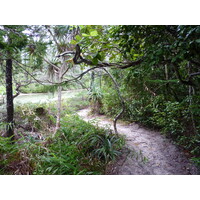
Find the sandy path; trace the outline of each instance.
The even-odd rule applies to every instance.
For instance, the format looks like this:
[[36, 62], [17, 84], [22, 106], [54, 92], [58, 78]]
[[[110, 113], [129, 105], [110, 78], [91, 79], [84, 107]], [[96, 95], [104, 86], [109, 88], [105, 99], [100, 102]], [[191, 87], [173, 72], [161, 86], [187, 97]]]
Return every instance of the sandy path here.
[[[157, 132], [148, 130], [134, 123], [127, 125], [122, 123], [118, 123], [117, 128], [119, 133], [125, 135], [126, 139], [126, 144], [127, 150], [123, 154], [120, 159], [115, 162], [109, 171], [110, 174], [114, 174], [129, 175], [133, 174], [136, 175], [148, 175], [146, 174], [155, 175], [179, 175], [198, 174], [196, 167], [190, 162], [181, 150], [177, 147], [168, 139], [164, 136]], [[82, 117], [86, 121], [97, 121], [99, 126], [107, 126], [113, 129], [112, 121], [104, 116], [87, 116], [91, 109], [88, 108], [78, 111], [78, 115]]]

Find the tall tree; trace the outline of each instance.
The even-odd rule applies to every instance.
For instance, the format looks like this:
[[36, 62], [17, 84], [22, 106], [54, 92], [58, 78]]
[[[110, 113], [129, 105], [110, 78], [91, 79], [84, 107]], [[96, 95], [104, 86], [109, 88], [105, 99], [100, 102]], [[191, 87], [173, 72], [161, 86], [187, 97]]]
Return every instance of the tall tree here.
[[[56, 53], [59, 54], [63, 52], [70, 51], [73, 47], [74, 45], [70, 43], [75, 37], [78, 33], [78, 27], [68, 26], [45, 26], [48, 31], [55, 46], [53, 47], [56, 49]], [[64, 75], [69, 71], [72, 66], [72, 62], [66, 62], [69, 57], [68, 55], [62, 55], [64, 56], [59, 56], [58, 64], [54, 64], [54, 63], [47, 60], [48, 59], [43, 59], [54, 69], [52, 70], [57, 78], [56, 83], [57, 81], [58, 86], [58, 93], [57, 110], [57, 114], [56, 127], [54, 133], [55, 134], [60, 127], [61, 108], [62, 92], [62, 85], [59, 83], [62, 83]], [[55, 54], [54, 57], [55, 59]]]
[[13, 97], [13, 93], [12, 86], [13, 86], [12, 81], [12, 60], [11, 58], [7, 58], [6, 61], [6, 100], [7, 116], [7, 123], [6, 136], [8, 137], [12, 137], [14, 134], [13, 126], [14, 124], [13, 118], [14, 114]]
[[1, 52], [4, 57], [6, 61], [6, 74], [5, 72], [6, 80], [6, 99], [7, 117], [7, 121], [6, 132], [5, 136], [13, 138], [14, 134], [14, 118], [13, 120], [14, 115], [13, 94], [13, 84], [12, 79], [13, 73], [12, 75], [13, 65], [13, 61], [12, 63], [13, 58], [18, 56], [18, 52], [24, 47], [25, 47], [27, 40], [26, 36], [23, 33], [24, 27], [22, 26], [7, 26], [5, 25], [0, 27], [0, 40]]

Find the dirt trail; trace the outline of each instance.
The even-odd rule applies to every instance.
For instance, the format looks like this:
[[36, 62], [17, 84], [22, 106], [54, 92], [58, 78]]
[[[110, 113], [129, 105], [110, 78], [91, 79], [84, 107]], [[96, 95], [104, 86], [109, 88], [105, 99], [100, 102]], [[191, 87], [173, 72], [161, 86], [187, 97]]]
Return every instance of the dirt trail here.
[[[108, 174], [134, 175], [181, 175], [198, 174], [197, 168], [189, 161], [183, 152], [168, 139], [164, 136], [159, 133], [160, 132], [151, 131], [139, 126], [138, 124], [134, 123], [127, 125], [121, 122], [117, 124], [117, 128], [119, 133], [125, 135], [126, 139], [126, 149], [120, 159], [117, 160], [110, 168]], [[90, 109], [86, 108], [78, 112], [78, 115], [82, 117], [86, 121], [94, 120], [97, 121], [99, 126], [109, 126], [113, 131], [113, 125], [112, 121], [104, 116], [100, 115], [96, 116], [89, 116]]]

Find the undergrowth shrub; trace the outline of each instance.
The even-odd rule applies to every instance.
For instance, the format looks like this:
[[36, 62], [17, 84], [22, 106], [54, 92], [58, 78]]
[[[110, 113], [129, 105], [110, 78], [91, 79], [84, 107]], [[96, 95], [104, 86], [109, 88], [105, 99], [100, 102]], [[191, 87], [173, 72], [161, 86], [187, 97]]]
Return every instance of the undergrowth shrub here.
[[102, 101], [103, 95], [102, 90], [98, 87], [93, 87], [91, 91], [89, 93], [89, 98], [90, 102], [91, 110], [92, 113], [103, 114], [102, 109]]
[[64, 108], [70, 112], [74, 112], [78, 110], [82, 109], [88, 106], [90, 105], [88, 104], [90, 104], [88, 99], [86, 95], [77, 95], [76, 97], [70, 98], [65, 101], [63, 101], [63, 104]]
[[124, 144], [124, 138], [118, 136], [111, 133], [110, 130], [99, 128], [80, 119], [77, 115], [67, 114], [61, 119], [61, 129], [56, 133], [55, 137], [48, 135], [42, 140], [31, 138], [27, 139], [22, 133], [21, 138], [11, 143], [9, 138], [0, 137], [0, 165], [1, 167], [0, 174], [46, 174], [53, 175], [55, 174], [60, 175], [69, 174], [73, 175], [84, 174], [103, 174], [107, 164], [117, 158], [120, 154], [120, 150]]
[[10, 138], [0, 137], [0, 174], [3, 174], [5, 169], [8, 164], [14, 160], [17, 155], [18, 150], [18, 146], [17, 145], [13, 145], [10, 140]]
[[23, 93], [40, 93], [55, 92], [57, 90], [57, 86], [47, 85], [42, 85], [37, 83], [34, 83], [30, 84], [28, 86], [24, 86], [20, 88], [20, 91]]
[[[190, 152], [191, 156], [194, 156], [193, 159], [197, 164], [199, 163], [200, 149], [200, 140], [199, 136], [200, 128], [199, 122], [200, 118], [200, 108], [197, 103], [199, 100], [195, 95], [192, 100], [196, 102], [196, 104], [191, 104], [191, 100], [190, 97], [186, 97], [183, 101], [179, 102], [175, 101], [167, 101], [163, 95], [159, 95], [152, 97], [141, 95], [133, 96], [129, 97], [128, 93], [126, 91], [122, 94], [125, 96], [126, 110], [122, 117], [125, 120], [135, 121], [140, 123], [148, 127], [153, 128], [159, 130], [171, 138], [179, 145], [189, 152]], [[115, 116], [120, 106], [119, 102], [117, 100], [117, 95], [113, 92], [108, 92], [110, 93], [105, 93], [103, 99], [102, 98], [104, 112], [108, 115]], [[107, 89], [108, 91], [112, 89]]]
[[114, 116], [118, 114], [119, 113], [121, 109], [121, 105], [119, 99], [119, 98], [116, 91], [114, 89], [110, 88], [104, 88], [103, 91], [102, 105], [102, 109], [103, 113], [104, 113], [110, 116]]
[[[20, 90], [23, 93], [44, 93], [51, 92], [53, 93], [57, 91], [57, 87], [59, 86], [55, 85], [46, 85], [42, 84], [44, 85], [37, 83], [32, 83], [26, 86], [21, 87]], [[63, 85], [62, 88], [63, 91], [75, 89], [77, 89], [81, 88], [76, 86], [78, 85], [72, 84], [68, 85]]]
[[5, 95], [6, 93], [6, 88], [4, 86], [0, 86], [0, 95]]
[[106, 130], [98, 128], [95, 128], [92, 124], [82, 121], [78, 116], [68, 115], [63, 117], [61, 123], [61, 129], [51, 141], [50, 143], [46, 145], [46, 151], [41, 155], [37, 161], [37, 165], [34, 173], [37, 174], [100, 174], [104, 173], [104, 170], [107, 163], [115, 159], [120, 153], [120, 149], [124, 144], [124, 139], [110, 133]]
[[42, 130], [43, 132], [48, 131], [49, 127], [55, 123], [55, 118], [52, 114], [49, 109], [50, 104], [21, 104], [16, 106], [16, 112], [15, 114], [18, 119], [16, 122], [16, 125], [19, 125], [25, 129], [25, 130], [34, 131]]
[[[28, 130], [47, 132], [48, 132], [50, 127], [54, 125], [55, 125], [57, 112], [57, 101], [50, 101], [52, 102], [44, 103], [36, 103], [38, 104], [31, 103], [21, 104], [17, 104], [15, 108], [16, 113], [15, 111], [16, 124], [26, 128]], [[85, 90], [75, 95], [75, 97], [71, 98], [63, 99], [61, 103], [62, 103], [61, 118], [65, 116], [67, 114], [69, 114], [86, 107], [90, 104], [87, 98]]]
[[30, 159], [28, 156], [27, 144], [30, 144], [28, 143], [24, 143], [22, 138], [15, 140], [10, 141], [12, 140], [10, 138], [0, 137], [0, 174], [23, 175], [25, 175], [32, 174], [33, 170], [33, 168], [31, 164]]

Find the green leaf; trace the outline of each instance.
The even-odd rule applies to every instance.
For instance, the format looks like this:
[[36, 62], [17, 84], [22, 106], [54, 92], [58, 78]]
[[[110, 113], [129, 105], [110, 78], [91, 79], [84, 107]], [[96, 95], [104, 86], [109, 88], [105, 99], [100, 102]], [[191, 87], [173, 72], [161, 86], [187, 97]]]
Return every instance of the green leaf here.
[[80, 35], [76, 35], [75, 37], [77, 41], [80, 41], [82, 39]]
[[85, 37], [89, 37], [90, 35], [83, 33], [82, 32], [82, 36]]
[[196, 42], [199, 43], [200, 43], [200, 39], [197, 39]]
[[70, 43], [74, 45], [77, 44], [77, 41], [73, 40], [72, 39]]
[[91, 36], [97, 36], [98, 34], [99, 33], [95, 30], [92, 30], [90, 33]]
[[93, 64], [96, 65], [98, 64], [98, 60], [95, 56], [92, 60]]
[[175, 57], [173, 57], [172, 60], [172, 62], [175, 62], [177, 58]]
[[102, 61], [102, 57], [98, 52], [96, 56], [95, 56], [98, 60]]

